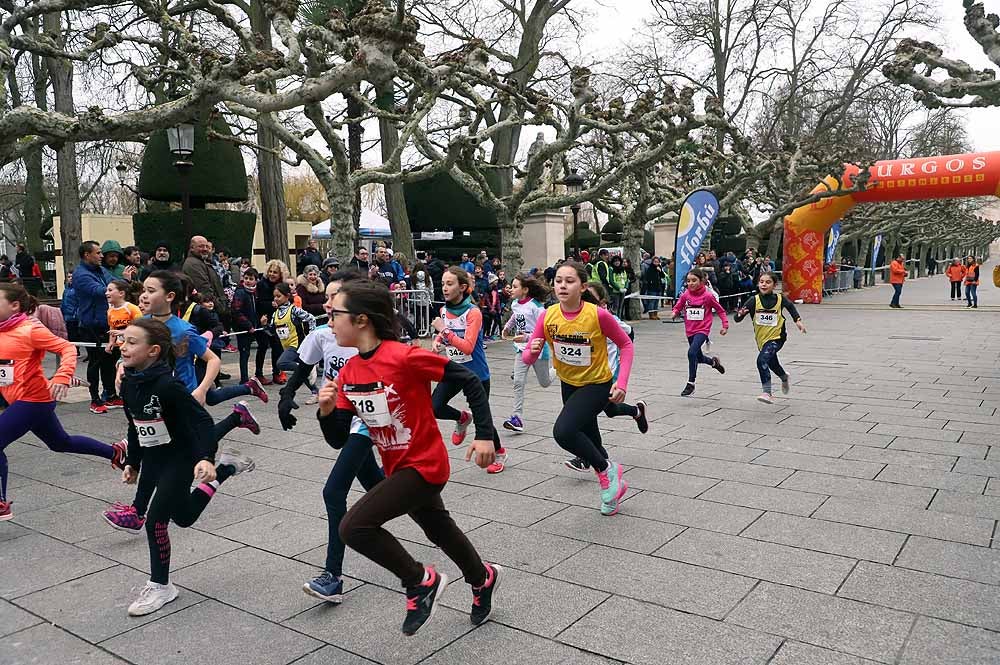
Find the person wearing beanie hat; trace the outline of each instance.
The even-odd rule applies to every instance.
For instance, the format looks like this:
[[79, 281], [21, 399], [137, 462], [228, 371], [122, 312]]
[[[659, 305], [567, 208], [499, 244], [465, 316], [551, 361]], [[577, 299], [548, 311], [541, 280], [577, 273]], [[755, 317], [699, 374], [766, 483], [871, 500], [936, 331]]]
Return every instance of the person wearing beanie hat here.
[[153, 252], [147, 265], [143, 267], [140, 273], [140, 279], [144, 281], [147, 276], [152, 272], [158, 270], [168, 270], [172, 271], [177, 268], [171, 259], [170, 245], [161, 241], [156, 244]]
[[339, 270], [340, 264], [339, 260], [335, 257], [330, 256], [323, 261], [321, 275], [324, 284], [328, 285], [331, 279], [331, 276]]

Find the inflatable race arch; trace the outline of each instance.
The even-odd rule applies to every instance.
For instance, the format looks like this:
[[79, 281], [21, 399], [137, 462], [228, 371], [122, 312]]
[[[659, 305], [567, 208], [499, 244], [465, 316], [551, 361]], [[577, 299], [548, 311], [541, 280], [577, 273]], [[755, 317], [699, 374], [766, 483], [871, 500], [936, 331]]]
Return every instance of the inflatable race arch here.
[[[782, 270], [783, 292], [790, 298], [808, 303], [820, 303], [822, 296], [825, 238], [827, 231], [856, 204], [863, 203], [1000, 195], [1000, 151], [913, 159], [879, 161], [869, 169], [870, 177], [866, 190], [837, 197], [830, 197], [797, 209], [785, 218]], [[843, 181], [846, 187], [852, 187], [853, 176], [861, 171], [857, 166], [849, 165], [845, 170]], [[838, 186], [835, 178], [829, 177], [812, 192], [828, 191]]]

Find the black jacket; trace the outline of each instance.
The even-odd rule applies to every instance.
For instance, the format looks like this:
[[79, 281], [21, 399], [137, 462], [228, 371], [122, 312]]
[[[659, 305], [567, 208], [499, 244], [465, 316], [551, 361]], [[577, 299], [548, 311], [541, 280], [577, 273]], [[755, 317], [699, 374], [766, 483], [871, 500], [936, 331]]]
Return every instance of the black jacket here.
[[[163, 362], [159, 362], [141, 372], [126, 368], [122, 383], [122, 393], [128, 425], [126, 464], [139, 470], [145, 450], [169, 449], [172, 454], [185, 455], [190, 458], [192, 465], [202, 460], [214, 461], [218, 446], [214, 433], [214, 421], [205, 409], [192, 397], [183, 383], [174, 377], [172, 368]], [[168, 432], [170, 443], [154, 448], [145, 448], [140, 445], [136, 422], [155, 421], [161, 419]]]

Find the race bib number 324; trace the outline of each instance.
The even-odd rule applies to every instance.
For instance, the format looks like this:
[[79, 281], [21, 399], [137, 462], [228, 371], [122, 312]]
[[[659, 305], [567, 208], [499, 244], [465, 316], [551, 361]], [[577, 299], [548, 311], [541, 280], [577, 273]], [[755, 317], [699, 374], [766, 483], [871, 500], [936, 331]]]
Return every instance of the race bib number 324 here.
[[589, 344], [581, 344], [562, 342], [556, 341], [555, 346], [556, 356], [559, 361], [567, 365], [582, 367], [590, 366], [591, 362], [591, 349]]

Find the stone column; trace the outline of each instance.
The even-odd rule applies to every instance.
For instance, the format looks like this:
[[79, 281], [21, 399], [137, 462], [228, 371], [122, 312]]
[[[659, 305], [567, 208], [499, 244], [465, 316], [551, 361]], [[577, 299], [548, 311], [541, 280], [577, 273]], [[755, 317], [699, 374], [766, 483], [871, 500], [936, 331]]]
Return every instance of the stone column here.
[[675, 251], [677, 232], [677, 222], [657, 222], [653, 225], [655, 241], [655, 254], [670, 259]]
[[525, 271], [529, 270], [534, 267], [541, 269], [554, 265], [556, 261], [564, 257], [565, 250], [564, 245], [566, 234], [565, 221], [567, 215], [558, 211], [544, 211], [529, 216], [525, 219], [522, 236], [523, 248], [523, 267]]

